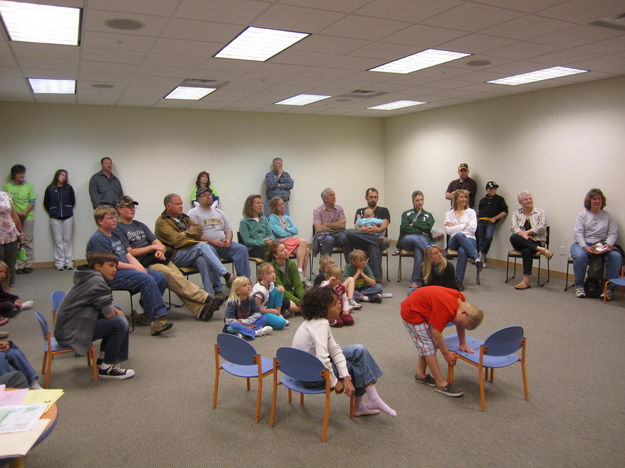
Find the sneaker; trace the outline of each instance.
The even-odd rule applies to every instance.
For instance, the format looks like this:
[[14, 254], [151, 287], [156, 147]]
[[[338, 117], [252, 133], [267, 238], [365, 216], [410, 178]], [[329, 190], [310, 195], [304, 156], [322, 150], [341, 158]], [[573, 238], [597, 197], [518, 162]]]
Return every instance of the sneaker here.
[[255, 332], [257, 337], [271, 334], [273, 330], [273, 328], [269, 326], [265, 326]]
[[150, 323], [151, 330], [150, 331], [151, 335], [155, 336], [169, 329], [173, 326], [173, 323], [168, 320], [165, 315]]
[[74, 270], [74, 266], [72, 265], [67, 265], [63, 268], [66, 270]]
[[357, 302], [353, 299], [350, 299], [348, 302], [350, 309], [355, 310], [360, 310], [362, 307], [362, 305]]
[[458, 390], [454, 390], [452, 389], [452, 385], [448, 383], [446, 386], [442, 387], [435, 385], [433, 387], [434, 390], [443, 394], [447, 396], [457, 398], [457, 397], [461, 397], [463, 396], [463, 392]]
[[478, 274], [483, 270], [484, 266], [483, 260], [480, 258], [479, 258], [475, 260], [475, 265], [477, 269], [477, 272]]
[[462, 281], [457, 280], [457, 287], [458, 291], [464, 291], [465, 289], [464, 285]]
[[34, 302], [31, 300], [27, 300], [29, 301], [24, 301], [21, 306], [21, 311], [23, 311], [28, 310], [33, 308]]
[[202, 321], [209, 321], [213, 316], [215, 309], [215, 302], [212, 296], [208, 295], [204, 305], [199, 315], [198, 319]]
[[127, 369], [123, 368], [116, 364], [109, 367], [105, 369], [99, 368], [98, 371], [99, 377], [102, 379], [114, 379], [118, 380], [127, 379], [132, 377], [136, 374], [133, 369]]
[[285, 326], [289, 326], [290, 324], [289, 320], [285, 320]]
[[64, 267], [62, 266], [59, 266], [55, 267], [56, 271], [64, 271]]
[[612, 290], [608, 290], [607, 293], [608, 294], [601, 293], [600, 298], [603, 299], [605, 295], [605, 301], [608, 302], [612, 301], [614, 299], [613, 292]]
[[134, 309], [132, 313], [132, 319], [135, 325], [146, 326], [150, 325], [150, 322], [145, 313], [142, 314], [138, 313], [137, 309]]
[[435, 380], [428, 374], [426, 374], [426, 377], [421, 379], [415, 376], [415, 380], [419, 383], [421, 383], [427, 385], [431, 387], [435, 387], [436, 385]]
[[366, 295], [361, 295], [361, 297], [360, 301], [363, 302], [371, 302], [370, 297]]
[[576, 298], [585, 298], [586, 296], [586, 294], [584, 288], [576, 288], [575, 293]]
[[380, 294], [376, 294], [369, 297], [369, 302], [374, 303], [382, 303], [382, 295]]

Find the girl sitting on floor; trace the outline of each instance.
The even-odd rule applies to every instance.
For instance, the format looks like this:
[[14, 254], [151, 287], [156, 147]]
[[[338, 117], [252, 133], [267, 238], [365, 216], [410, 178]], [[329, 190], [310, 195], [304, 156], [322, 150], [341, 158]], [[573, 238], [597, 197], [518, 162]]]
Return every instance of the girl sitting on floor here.
[[[340, 312], [340, 307], [337, 296], [333, 289], [323, 287], [312, 289], [306, 292], [302, 305], [302, 310], [304, 321], [297, 330], [293, 339], [292, 346], [309, 352], [319, 358], [324, 365], [330, 372], [331, 386], [337, 394], [344, 393], [348, 396], [355, 394], [356, 400], [355, 416], [360, 416], [377, 414], [381, 411], [396, 417], [396, 412], [385, 403], [378, 394], [375, 383], [383, 373], [365, 346], [359, 344], [341, 347], [335, 341], [328, 322], [338, 319]], [[366, 393], [367, 400], [363, 399]]]
[[253, 341], [257, 336], [261, 336], [269, 334], [273, 331], [272, 327], [266, 325], [268, 322], [266, 316], [261, 313], [254, 299], [251, 295], [252, 287], [248, 278], [244, 276], [239, 276], [234, 279], [224, 315], [225, 326], [223, 330], [225, 333], [236, 334]]
[[[351, 308], [349, 302], [347, 292], [345, 285], [340, 283], [341, 275], [341, 268], [335, 264], [327, 266], [326, 273], [327, 280], [321, 283], [320, 287], [328, 287], [334, 290], [337, 295], [341, 311], [339, 317], [334, 321], [330, 322], [330, 327], [335, 327], [350, 326], [354, 324], [354, 319], [350, 312]], [[353, 278], [350, 277], [345, 281], [353, 284]]]
[[274, 268], [271, 264], [266, 262], [259, 265], [257, 272], [258, 281], [254, 286], [252, 290], [252, 295], [261, 313], [266, 317], [268, 325], [275, 330], [282, 329], [290, 323], [285, 319], [291, 316], [289, 309], [291, 300], [284, 297], [284, 288], [280, 286], [275, 287], [274, 282], [276, 277]]
[[300, 303], [304, 295], [304, 285], [298, 272], [297, 267], [294, 261], [290, 259], [286, 245], [282, 242], [272, 242], [269, 246], [265, 259], [272, 264], [276, 273], [276, 285], [284, 286], [284, 296], [291, 301], [290, 308], [290, 313], [301, 313]]

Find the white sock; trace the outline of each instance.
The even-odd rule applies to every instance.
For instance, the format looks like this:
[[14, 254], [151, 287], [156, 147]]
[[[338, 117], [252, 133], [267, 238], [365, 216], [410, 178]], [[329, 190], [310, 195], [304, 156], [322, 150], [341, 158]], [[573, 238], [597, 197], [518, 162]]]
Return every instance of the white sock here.
[[36, 390], [38, 389], [42, 389], [41, 385], [39, 383], [36, 378], [30, 383], [30, 389]]
[[392, 416], [397, 416], [397, 413], [382, 400], [377, 391], [374, 385], [366, 387], [366, 391], [368, 398], [366, 405], [371, 409], [377, 409], [388, 414]]

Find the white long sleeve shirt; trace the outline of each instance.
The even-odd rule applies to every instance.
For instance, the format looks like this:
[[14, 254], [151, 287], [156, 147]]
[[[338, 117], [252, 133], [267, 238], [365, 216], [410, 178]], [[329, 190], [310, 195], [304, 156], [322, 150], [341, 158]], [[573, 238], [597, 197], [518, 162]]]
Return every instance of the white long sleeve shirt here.
[[[452, 209], [446, 212], [444, 220], [446, 234], [450, 235], [450, 238], [459, 233], [463, 233], [466, 237], [475, 239], [475, 233], [477, 226], [477, 221], [476, 212], [470, 208], [464, 211], [462, 217], [458, 219], [455, 214], [455, 211]], [[447, 226], [446, 222], [451, 222], [454, 226]]]

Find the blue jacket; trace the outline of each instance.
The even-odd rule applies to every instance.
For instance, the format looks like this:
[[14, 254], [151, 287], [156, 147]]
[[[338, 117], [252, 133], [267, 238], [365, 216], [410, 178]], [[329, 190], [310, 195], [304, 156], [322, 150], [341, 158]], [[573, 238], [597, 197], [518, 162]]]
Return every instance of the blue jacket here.
[[75, 194], [71, 185], [66, 184], [60, 187], [54, 186], [49, 186], [46, 190], [44, 198], [44, 207], [51, 218], [61, 219], [62, 220], [70, 218], [73, 216], [73, 209], [75, 205]]

